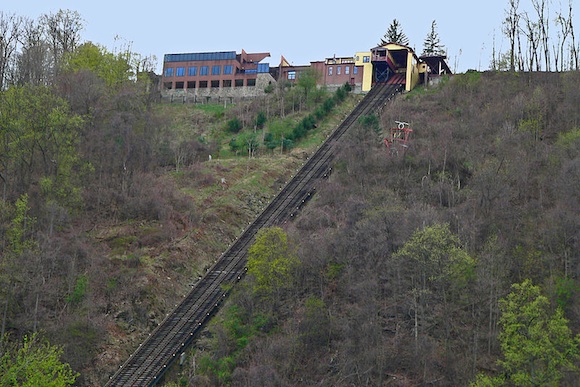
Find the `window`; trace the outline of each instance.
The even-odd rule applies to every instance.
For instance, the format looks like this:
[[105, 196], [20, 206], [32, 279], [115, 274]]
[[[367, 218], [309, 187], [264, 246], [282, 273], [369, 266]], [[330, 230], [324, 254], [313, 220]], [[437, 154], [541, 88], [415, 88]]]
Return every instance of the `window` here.
[[235, 82], [235, 87], [242, 87], [243, 85], [243, 79], [236, 79]]
[[213, 66], [212, 67], [212, 75], [220, 75], [221, 71], [221, 66], [219, 65], [215, 65]]
[[197, 74], [197, 66], [192, 66], [194, 67], [189, 67], [188, 70], [188, 76], [196, 76]]
[[211, 88], [219, 88], [219, 80], [212, 80], [211, 83]]
[[337, 66], [337, 75], [341, 75], [341, 66]]
[[246, 85], [249, 86], [255, 86], [256, 84], [256, 79], [247, 79], [247, 81]]
[[196, 82], [194, 81], [188, 81], [187, 84], [187, 88], [190, 89], [195, 89], [196, 85]]
[[185, 68], [183, 67], [177, 67], [176, 70], [176, 76], [180, 77], [185, 76]]
[[232, 86], [232, 81], [230, 80], [223, 80], [222, 85], [222, 87], [228, 87], [228, 88]]
[[173, 77], [174, 69], [175, 68], [166, 68], [165, 71], [164, 76], [167, 77]]
[[184, 87], [184, 82], [176, 82], [175, 85], [175, 89], [183, 89]]
[[328, 76], [332, 76], [333, 72], [333, 68], [334, 67], [330, 66], [328, 68]]
[[206, 75], [210, 74], [209, 73], [209, 67], [207, 66], [201, 66], [200, 69], [200, 74], [201, 76]]
[[173, 86], [172, 82], [165, 82], [163, 83], [164, 89], [168, 90], [172, 89], [172, 85]]
[[353, 67], [353, 73], [354, 75], [358, 74], [358, 67], [354, 66], [356, 67]]
[[296, 72], [294, 71], [289, 71], [287, 76], [288, 80], [295, 80], [296, 78]]
[[[199, 88], [207, 88], [208, 84], [208, 82], [206, 81], [200, 81], [199, 84]], [[202, 66], [205, 67], [207, 66]]]
[[233, 66], [231, 65], [224, 65], [224, 74], [232, 74], [233, 72]]
[[350, 66], [345, 66], [345, 74], [348, 75], [350, 74]]
[[363, 59], [363, 63], [369, 63], [370, 61], [370, 56], [364, 56]]

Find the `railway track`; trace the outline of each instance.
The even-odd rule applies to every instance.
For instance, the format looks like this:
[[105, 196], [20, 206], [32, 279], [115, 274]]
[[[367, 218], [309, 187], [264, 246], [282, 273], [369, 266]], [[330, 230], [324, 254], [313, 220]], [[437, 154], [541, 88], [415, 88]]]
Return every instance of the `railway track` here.
[[362, 116], [375, 113], [389, 100], [402, 89], [402, 85], [377, 84], [334, 131], [253, 222], [216, 262], [176, 307], [135, 351], [129, 358], [111, 377], [105, 386], [151, 386], [157, 383], [173, 361], [180, 356], [216, 311], [228, 295], [222, 285], [233, 284], [240, 280], [245, 273], [247, 251], [259, 229], [283, 223], [294, 216], [296, 212], [315, 192], [316, 184], [330, 172], [335, 146], [345, 132]]

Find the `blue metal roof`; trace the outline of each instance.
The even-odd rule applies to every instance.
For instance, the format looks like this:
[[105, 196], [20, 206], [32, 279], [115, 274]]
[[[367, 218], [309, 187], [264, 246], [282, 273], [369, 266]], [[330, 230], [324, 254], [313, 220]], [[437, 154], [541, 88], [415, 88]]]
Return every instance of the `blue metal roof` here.
[[236, 51], [227, 51], [225, 52], [217, 52], [195, 53], [169, 54], [164, 54], [164, 62], [172, 62], [195, 61], [204, 61], [227, 60], [236, 60]]

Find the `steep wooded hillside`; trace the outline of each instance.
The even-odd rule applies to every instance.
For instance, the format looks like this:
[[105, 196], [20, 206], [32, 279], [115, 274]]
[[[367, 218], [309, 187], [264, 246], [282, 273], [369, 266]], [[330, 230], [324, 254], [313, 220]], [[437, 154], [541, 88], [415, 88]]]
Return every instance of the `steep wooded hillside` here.
[[[478, 383], [530, 385], [557, 382], [561, 385], [574, 385], [579, 380], [577, 339], [580, 323], [580, 305], [577, 298], [580, 269], [580, 73], [468, 73], [451, 78], [438, 86], [402, 95], [383, 109], [378, 120], [365, 119], [343, 144], [330, 178], [293, 223], [287, 225], [288, 245], [285, 260], [280, 258], [278, 249], [266, 242], [248, 259], [271, 264], [263, 269], [282, 274], [284, 263], [299, 258], [290, 281], [264, 289], [262, 272], [250, 273], [210, 328], [207, 336], [189, 354], [187, 365], [172, 374], [175, 381], [200, 385], [401, 385], [467, 385], [479, 376]], [[395, 120], [409, 122], [414, 132], [409, 150], [389, 156], [377, 132], [395, 125]]]

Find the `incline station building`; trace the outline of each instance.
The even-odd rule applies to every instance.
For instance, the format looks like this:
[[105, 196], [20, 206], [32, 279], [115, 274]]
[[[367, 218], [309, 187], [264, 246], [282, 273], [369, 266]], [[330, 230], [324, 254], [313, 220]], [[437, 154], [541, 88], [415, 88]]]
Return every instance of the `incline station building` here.
[[243, 50], [239, 54], [234, 51], [197, 53], [165, 54], [161, 86], [162, 97], [179, 98], [194, 102], [200, 102], [224, 98], [234, 99], [264, 95], [268, 87], [280, 81], [294, 83], [299, 79], [301, 73], [313, 69], [319, 74], [318, 85], [333, 90], [349, 82], [355, 93], [364, 93], [369, 91], [375, 83], [380, 82], [403, 84], [406, 91], [410, 91], [419, 83], [427, 84], [433, 79], [445, 74], [452, 74], [446, 62], [446, 56], [417, 56], [409, 46], [392, 43], [373, 48], [369, 51], [358, 52], [352, 57], [333, 57], [299, 66], [291, 65], [282, 55], [279, 67], [272, 67], [262, 61], [271, 55], [268, 53], [247, 53]]

